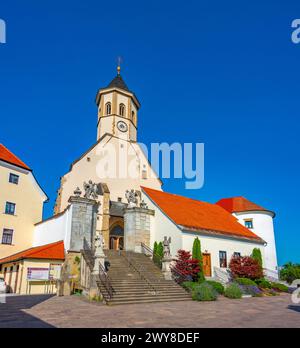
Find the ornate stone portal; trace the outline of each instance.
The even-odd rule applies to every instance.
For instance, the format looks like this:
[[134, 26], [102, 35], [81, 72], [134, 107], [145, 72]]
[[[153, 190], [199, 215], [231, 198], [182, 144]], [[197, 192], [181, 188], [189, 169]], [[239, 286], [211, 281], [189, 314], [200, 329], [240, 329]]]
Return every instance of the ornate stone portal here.
[[132, 190], [126, 190], [126, 197], [128, 201], [128, 205], [124, 212], [124, 234], [125, 242], [124, 246], [127, 251], [141, 252], [141, 242], [150, 247], [151, 220], [155, 212], [152, 210], [148, 209], [147, 204], [143, 201], [140, 202], [140, 206], [137, 205], [141, 197], [141, 192]]

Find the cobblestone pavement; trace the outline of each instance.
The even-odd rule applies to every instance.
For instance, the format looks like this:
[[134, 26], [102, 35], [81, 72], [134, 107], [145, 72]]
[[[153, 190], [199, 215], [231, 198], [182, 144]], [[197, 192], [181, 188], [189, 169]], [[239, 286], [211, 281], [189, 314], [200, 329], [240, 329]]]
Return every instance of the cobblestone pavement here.
[[125, 328], [150, 327], [154, 328], [183, 327], [269, 327], [300, 327], [300, 305], [291, 304], [291, 296], [285, 294], [277, 297], [249, 298], [238, 300], [231, 300], [221, 297], [215, 302], [182, 302], [147, 304], [123, 305], [109, 307], [99, 303], [90, 303], [80, 297], [75, 296], [63, 297], [35, 296], [19, 296], [9, 297], [6, 304], [0, 304], [0, 327], [82, 327], [105, 328], [121, 327]]

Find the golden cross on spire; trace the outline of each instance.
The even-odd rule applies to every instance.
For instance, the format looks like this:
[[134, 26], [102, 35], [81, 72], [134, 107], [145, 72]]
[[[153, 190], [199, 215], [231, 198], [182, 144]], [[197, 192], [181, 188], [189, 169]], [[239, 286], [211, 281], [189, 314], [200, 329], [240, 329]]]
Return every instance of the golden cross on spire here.
[[120, 75], [121, 68], [121, 64], [122, 60], [120, 56], [119, 55], [118, 59], [117, 74]]

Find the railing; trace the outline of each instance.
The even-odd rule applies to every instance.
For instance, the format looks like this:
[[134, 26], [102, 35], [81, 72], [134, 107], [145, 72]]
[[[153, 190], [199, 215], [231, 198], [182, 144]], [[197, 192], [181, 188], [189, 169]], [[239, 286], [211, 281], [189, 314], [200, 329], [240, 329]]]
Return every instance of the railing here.
[[[151, 256], [154, 263], [157, 267], [161, 269], [161, 255], [155, 254], [154, 254], [152, 249], [143, 243], [141, 243], [141, 252], [147, 256]], [[185, 281], [188, 281], [193, 280], [190, 277], [181, 272], [173, 266], [170, 267], [171, 271], [173, 280], [179, 284]], [[154, 260], [156, 256], [157, 260], [160, 260], [160, 264], [158, 265]]]
[[[110, 300], [115, 292], [111, 284], [111, 281], [105, 270], [105, 269], [102, 264], [98, 261], [96, 262], [99, 262], [99, 273], [95, 276], [99, 278], [99, 282], [101, 283], [105, 290], [106, 291], [101, 291], [101, 292], [103, 296], [106, 301]], [[83, 247], [82, 254], [84, 257], [90, 269], [91, 276], [92, 276], [95, 265], [96, 258], [95, 257], [94, 252], [85, 238], [84, 237], [83, 243]], [[98, 283], [97, 286], [99, 287]]]
[[265, 268], [263, 268], [263, 270], [266, 276], [270, 278], [272, 278], [272, 280], [276, 280], [275, 281], [279, 279], [279, 271], [277, 270], [272, 270]]
[[105, 288], [106, 292], [102, 292], [102, 294], [104, 298], [106, 301], [111, 300], [115, 291], [111, 284], [111, 281], [105, 270], [105, 269], [101, 263], [99, 261], [99, 279], [103, 287]]
[[177, 283], [180, 284], [183, 282], [187, 281], [191, 281], [193, 280], [192, 277], [189, 276], [180, 271], [173, 266], [170, 266], [170, 268], [172, 275], [173, 280]]
[[87, 238], [84, 238], [83, 243], [83, 248], [82, 253], [91, 271], [92, 272], [94, 268], [95, 260], [94, 254], [89, 244], [86, 239]]
[[143, 254], [147, 256], [151, 256], [153, 262], [157, 267], [161, 269], [162, 267], [162, 256], [157, 254], [158, 253], [154, 253], [152, 249], [143, 243], [141, 243], [141, 250]]
[[[153, 284], [145, 275], [145, 269], [142, 265], [138, 265], [133, 261], [130, 258], [130, 252], [127, 252], [125, 256], [124, 252], [122, 255], [125, 259], [130, 267], [132, 267], [139, 275], [148, 285], [151, 288], [155, 295], [157, 295], [158, 291]], [[126, 256], [127, 255], [129, 256]]]
[[214, 267], [214, 276], [221, 282], [225, 284], [229, 282], [231, 277], [229, 272], [225, 269], [217, 268], [219, 267]]

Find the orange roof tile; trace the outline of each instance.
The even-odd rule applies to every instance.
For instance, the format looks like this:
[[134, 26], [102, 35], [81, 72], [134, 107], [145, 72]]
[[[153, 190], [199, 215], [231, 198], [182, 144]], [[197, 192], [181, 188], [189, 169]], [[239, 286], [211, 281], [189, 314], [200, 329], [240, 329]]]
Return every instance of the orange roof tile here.
[[241, 196], [239, 197], [225, 198], [218, 201], [216, 204], [220, 206], [226, 210], [231, 213], [237, 212], [254, 211], [267, 211], [266, 209], [256, 204]]
[[16, 156], [10, 151], [2, 144], [0, 144], [0, 160], [7, 162], [16, 166], [24, 168], [28, 170], [31, 170], [27, 165]]
[[23, 259], [47, 259], [60, 260], [64, 260], [65, 256], [64, 255], [64, 243], [63, 241], [59, 241], [57, 242], [41, 246], [31, 248], [20, 252], [1, 259], [0, 260], [0, 264], [9, 263], [7, 262], [12, 262]]
[[254, 239], [262, 242], [262, 239], [238, 222], [238, 220], [233, 216], [221, 207], [217, 205], [197, 200], [192, 199], [177, 195], [142, 187], [143, 190], [156, 205], [172, 220], [177, 224], [189, 229], [199, 230], [212, 231], [226, 235], [230, 235], [242, 238]]

